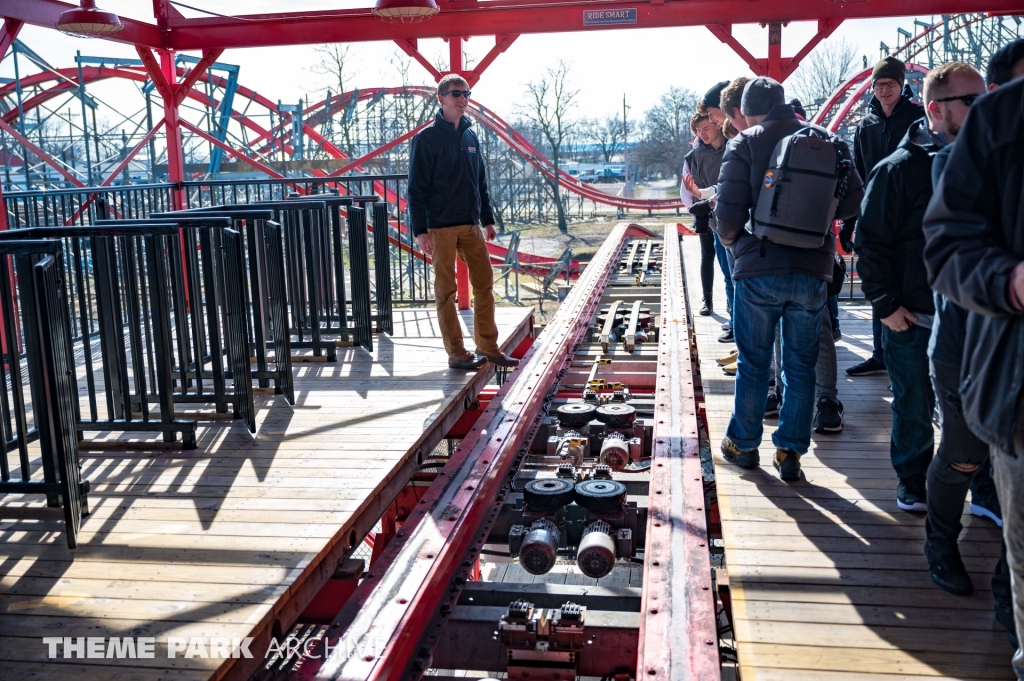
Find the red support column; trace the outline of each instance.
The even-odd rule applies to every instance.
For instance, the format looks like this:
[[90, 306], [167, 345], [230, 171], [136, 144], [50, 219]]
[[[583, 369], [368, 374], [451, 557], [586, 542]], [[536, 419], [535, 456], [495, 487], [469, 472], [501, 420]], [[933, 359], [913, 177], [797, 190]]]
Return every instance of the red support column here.
[[779, 82], [784, 81], [781, 49], [782, 45], [782, 24], [779, 22], [772, 22], [768, 24], [768, 48], [767, 71], [767, 76]]
[[161, 93], [164, 104], [165, 129], [167, 144], [168, 174], [168, 181], [176, 185], [172, 192], [172, 203], [174, 211], [186, 208], [183, 185], [184, 177], [184, 164], [178, 105], [174, 88], [177, 79], [173, 51], [160, 51], [160, 67], [168, 88], [167, 94]]

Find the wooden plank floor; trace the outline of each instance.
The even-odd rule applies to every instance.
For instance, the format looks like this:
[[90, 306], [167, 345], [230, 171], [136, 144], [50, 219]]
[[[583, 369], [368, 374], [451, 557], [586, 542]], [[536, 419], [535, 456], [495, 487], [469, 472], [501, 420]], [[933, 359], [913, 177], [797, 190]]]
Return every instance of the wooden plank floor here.
[[[166, 637], [244, 637], [286, 630], [332, 572], [359, 532], [366, 532], [381, 512], [377, 498], [406, 461], [428, 453], [444, 432], [428, 433], [431, 424], [447, 422], [461, 411], [471, 380], [478, 391], [491, 374], [490, 364], [477, 375], [448, 369], [433, 310], [396, 310], [394, 336], [376, 335], [373, 355], [359, 348], [339, 349], [339, 362], [295, 364], [296, 404], [290, 407], [281, 397], [258, 396], [258, 432], [252, 436], [238, 421], [199, 422], [199, 449], [186, 452], [132, 435], [133, 443], [82, 446], [83, 475], [92, 484], [91, 515], [84, 521], [77, 551], [67, 549], [61, 512], [32, 497], [0, 495], [0, 679], [203, 679], [248, 676], [234, 660], [167, 657]], [[94, 637], [156, 636], [155, 659], [49, 659], [43, 636]], [[501, 347], [509, 352], [532, 333], [532, 309], [497, 308]], [[266, 647], [257, 640], [250, 650], [261, 658]], [[99, 440], [119, 440], [113, 433]]]
[[[999, 552], [999, 530], [990, 522], [965, 514], [961, 550], [977, 591], [969, 598], [951, 596], [931, 583], [923, 553], [924, 515], [901, 512], [894, 501], [897, 481], [888, 457], [892, 401], [886, 374], [852, 379], [842, 370], [870, 355], [872, 343], [869, 307], [843, 307], [839, 313], [843, 338], [838, 344], [839, 396], [845, 407], [845, 430], [839, 435], [813, 435], [812, 449], [802, 460], [805, 479], [793, 484], [782, 483], [770, 462], [774, 449], [770, 438], [778, 420], [765, 420], [760, 470], [745, 471], [725, 463], [718, 450], [732, 411], [734, 378], [726, 376], [714, 360], [734, 347], [717, 342], [723, 315], [694, 316], [716, 476], [742, 681], [834, 679], [1013, 679], [1010, 662], [1013, 653], [1004, 630], [994, 621], [990, 580]], [[691, 308], [699, 309], [699, 244], [695, 237], [684, 238], [684, 259]], [[716, 266], [715, 308], [725, 308], [724, 283]]]

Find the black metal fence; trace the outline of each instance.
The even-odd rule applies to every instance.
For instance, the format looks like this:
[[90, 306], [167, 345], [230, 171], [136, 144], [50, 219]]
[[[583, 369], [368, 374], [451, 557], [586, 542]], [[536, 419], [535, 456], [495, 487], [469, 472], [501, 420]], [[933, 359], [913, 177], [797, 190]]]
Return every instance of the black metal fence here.
[[[74, 379], [75, 367], [69, 323], [69, 313], [63, 282], [63, 252], [59, 241], [8, 240], [0, 243], [0, 313], [4, 362], [0, 368], [4, 384], [0, 394], [0, 434], [5, 448], [0, 459], [0, 493], [43, 494], [51, 507], [64, 506], [68, 547], [75, 549], [82, 516], [88, 515], [88, 482], [82, 480], [79, 461], [77, 428], [78, 396]], [[30, 445], [38, 441], [41, 475], [32, 475]], [[13, 479], [8, 454], [17, 451], [17, 479]]]

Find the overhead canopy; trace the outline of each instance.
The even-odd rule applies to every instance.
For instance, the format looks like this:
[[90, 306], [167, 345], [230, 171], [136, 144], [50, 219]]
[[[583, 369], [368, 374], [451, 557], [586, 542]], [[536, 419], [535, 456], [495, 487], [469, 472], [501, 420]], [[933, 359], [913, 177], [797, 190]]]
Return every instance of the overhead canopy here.
[[[1024, 0], [863, 0], [844, 3], [832, 0], [649, 0], [627, 3], [620, 2], [600, 3], [584, 0], [439, 0], [440, 12], [425, 22], [409, 24], [388, 23], [373, 15], [373, 1], [362, 9], [290, 12], [232, 17], [185, 18], [166, 0], [154, 0], [155, 15], [152, 23], [123, 18], [124, 30], [105, 39], [160, 49], [189, 50], [470, 36], [477, 35], [549, 33], [637, 28], [721, 25], [944, 14], [975, 12], [1001, 14], [1024, 13]], [[0, 0], [0, 16], [33, 25], [53, 28], [63, 12], [76, 6], [54, 0]]]

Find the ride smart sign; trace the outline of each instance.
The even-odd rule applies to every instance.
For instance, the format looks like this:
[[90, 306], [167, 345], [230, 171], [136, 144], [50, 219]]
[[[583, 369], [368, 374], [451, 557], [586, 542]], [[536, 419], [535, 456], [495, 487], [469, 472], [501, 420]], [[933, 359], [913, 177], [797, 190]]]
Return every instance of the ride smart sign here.
[[629, 24], [637, 24], [637, 9], [633, 8], [628, 9], [586, 10], [583, 11], [583, 22], [584, 26], [606, 25]]

